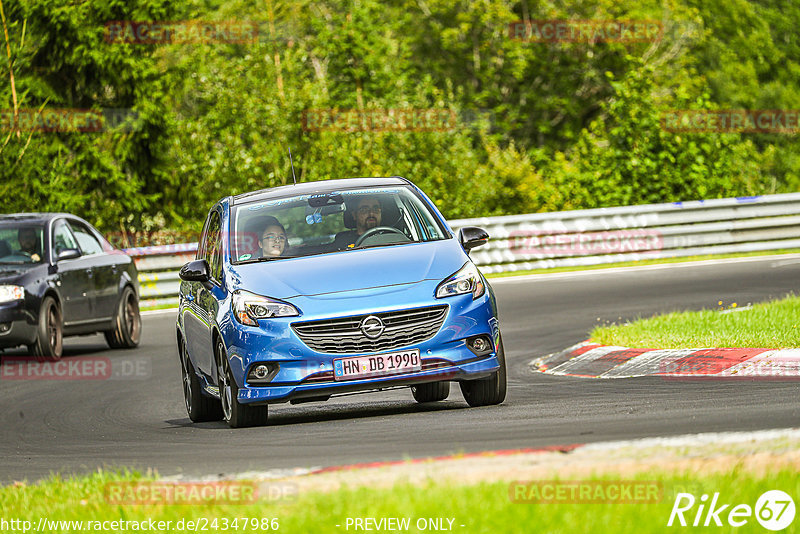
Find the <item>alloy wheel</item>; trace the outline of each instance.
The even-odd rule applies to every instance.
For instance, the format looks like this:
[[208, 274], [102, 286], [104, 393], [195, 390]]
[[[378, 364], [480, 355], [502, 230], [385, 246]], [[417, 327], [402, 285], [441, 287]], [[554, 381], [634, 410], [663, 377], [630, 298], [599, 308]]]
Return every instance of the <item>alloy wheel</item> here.
[[132, 294], [127, 300], [125, 308], [126, 322], [129, 338], [134, 342], [138, 341], [141, 326], [140, 319], [134, 296]]
[[181, 346], [181, 360], [182, 368], [183, 388], [185, 403], [188, 412], [191, 413], [192, 405], [191, 397], [192, 393], [191, 378], [189, 366], [188, 355], [185, 346]]
[[219, 384], [219, 393], [224, 417], [227, 422], [232, 418], [232, 389], [229, 378], [227, 366], [226, 357], [222, 351], [222, 346], [220, 342], [217, 349]]
[[56, 357], [60, 357], [61, 353], [62, 335], [60, 325], [60, 321], [58, 312], [55, 306], [50, 306], [47, 317], [47, 323], [48, 341], [51, 352]]

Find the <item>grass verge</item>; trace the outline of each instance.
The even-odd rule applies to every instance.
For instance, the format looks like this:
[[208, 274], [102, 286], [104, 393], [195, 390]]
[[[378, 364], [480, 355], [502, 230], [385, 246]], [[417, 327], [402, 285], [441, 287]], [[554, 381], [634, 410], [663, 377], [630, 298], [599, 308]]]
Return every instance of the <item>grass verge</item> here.
[[154, 305], [141, 305], [140, 308], [141, 311], [151, 311], [173, 309], [177, 309], [179, 304], [175, 303], [166, 303]]
[[733, 303], [726, 309], [721, 306], [719, 310], [710, 310], [672, 313], [638, 320], [624, 325], [612, 325], [597, 327], [590, 334], [592, 341], [603, 344], [640, 348], [706, 348], [719, 347], [764, 348], [789, 348], [800, 347], [800, 298], [793, 295], [780, 300], [757, 304], [744, 309]]
[[[140, 474], [128, 472], [98, 472], [88, 476], [65, 479], [54, 477], [34, 485], [23, 484], [0, 488], [0, 519], [29, 521], [33, 531], [42, 517], [47, 518], [47, 532], [87, 532], [87, 521], [170, 521], [169, 533], [187, 530], [214, 532], [276, 530], [291, 533], [356, 531], [353, 524], [348, 525], [348, 518], [409, 518], [409, 528], [383, 531], [422, 531], [417, 524], [432, 519], [456, 532], [474, 533], [533, 532], [561, 533], [588, 532], [641, 533], [665, 531], [678, 492], [691, 491], [699, 499], [701, 494], [719, 492], [719, 504], [745, 504], [754, 508], [759, 496], [768, 490], [779, 489], [795, 496], [800, 495], [800, 481], [794, 468], [785, 468], [769, 473], [754, 473], [738, 469], [734, 463], [727, 471], [710, 475], [650, 472], [621, 477], [610, 474], [582, 478], [581, 481], [627, 481], [656, 482], [661, 489], [657, 502], [584, 504], [560, 501], [546, 504], [516, 503], [511, 500], [517, 488], [505, 481], [460, 485], [431, 480], [421, 485], [403, 483], [384, 489], [361, 487], [300, 494], [289, 501], [260, 500], [250, 504], [204, 505], [128, 505], [108, 504], [105, 495], [107, 485], [127, 481], [145, 481]], [[752, 515], [740, 532], [764, 531]], [[259, 528], [242, 528], [242, 518], [258, 518]], [[690, 525], [698, 511], [696, 506], [684, 515]], [[83, 521], [82, 525], [57, 524], [52, 521]], [[264, 529], [262, 519], [277, 519]], [[194, 522], [197, 528], [186, 528], [188, 520]], [[235, 518], [240, 518], [237, 528], [232, 527]], [[182, 520], [184, 529], [175, 528]], [[727, 511], [720, 518], [725, 522]], [[532, 495], [526, 491], [517, 495]]]

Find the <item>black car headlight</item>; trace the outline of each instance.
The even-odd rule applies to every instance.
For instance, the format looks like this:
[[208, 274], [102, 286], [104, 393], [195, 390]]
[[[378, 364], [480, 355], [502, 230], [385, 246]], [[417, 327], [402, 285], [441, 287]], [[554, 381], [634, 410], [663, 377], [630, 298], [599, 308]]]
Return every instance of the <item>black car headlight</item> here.
[[4, 303], [11, 302], [18, 300], [24, 300], [25, 296], [25, 292], [24, 287], [20, 286], [12, 285], [0, 285], [0, 303]]
[[441, 298], [463, 294], [472, 293], [473, 300], [483, 295], [485, 291], [485, 285], [477, 268], [472, 262], [467, 262], [462, 268], [439, 284], [435, 293], [436, 298]]
[[232, 300], [232, 307], [234, 315], [240, 323], [251, 326], [258, 326], [257, 320], [278, 317], [283, 317], [300, 316], [299, 311], [291, 304], [278, 300], [262, 296], [242, 290], [238, 290], [233, 293]]

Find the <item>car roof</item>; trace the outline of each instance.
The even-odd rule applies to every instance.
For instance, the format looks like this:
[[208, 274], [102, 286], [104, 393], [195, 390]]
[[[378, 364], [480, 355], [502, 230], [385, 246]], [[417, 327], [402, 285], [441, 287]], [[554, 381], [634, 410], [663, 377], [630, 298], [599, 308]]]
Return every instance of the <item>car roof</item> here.
[[65, 217], [71, 217], [76, 219], [80, 219], [76, 216], [68, 213], [55, 212], [57, 213], [43, 212], [34, 212], [30, 213], [0, 214], [0, 221], [12, 221], [35, 222], [46, 222], [56, 218]]
[[374, 186], [387, 186], [408, 185], [412, 183], [403, 177], [367, 177], [316, 181], [280, 186], [241, 194], [233, 197], [232, 205], [248, 202], [253, 202], [296, 195], [301, 195], [322, 192], [332, 192], [340, 190]]

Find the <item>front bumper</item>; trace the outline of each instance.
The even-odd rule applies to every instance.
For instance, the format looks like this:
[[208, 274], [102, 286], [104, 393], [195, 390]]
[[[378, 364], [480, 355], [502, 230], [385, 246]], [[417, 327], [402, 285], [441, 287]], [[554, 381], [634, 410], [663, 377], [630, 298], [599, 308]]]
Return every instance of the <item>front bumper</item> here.
[[0, 348], [7, 348], [31, 344], [35, 342], [37, 337], [37, 326], [35, 318], [26, 310], [23, 301], [3, 304], [0, 304]]
[[[490, 299], [486, 295], [473, 301], [471, 294], [437, 301], [424, 300], [406, 301], [404, 306], [394, 306], [378, 309], [372, 307], [358, 312], [375, 313], [448, 304], [447, 315], [437, 332], [430, 338], [420, 342], [366, 353], [324, 353], [311, 350], [290, 327], [298, 318], [261, 321], [260, 327], [233, 327], [224, 333], [229, 361], [239, 389], [238, 400], [244, 404], [265, 404], [347, 393], [446, 380], [473, 380], [487, 377], [500, 368], [495, 352], [500, 338], [498, 324]], [[333, 360], [342, 358], [394, 352], [418, 348], [422, 362], [422, 370], [404, 374], [335, 381], [333, 374]], [[267, 382], [249, 383], [246, 377], [249, 370], [260, 363], [278, 364], [278, 372]], [[481, 335], [494, 340], [491, 350], [478, 355], [467, 347], [467, 339]], [[316, 320], [323, 317], [302, 317], [302, 321]]]
[[238, 401], [243, 404], [260, 404], [281, 403], [294, 400], [325, 397], [348, 393], [372, 391], [387, 388], [442, 381], [485, 379], [499, 369], [499, 363], [494, 353], [487, 356], [476, 357], [480, 360], [439, 367], [407, 374], [340, 381], [335, 381], [332, 377], [325, 382], [305, 381], [299, 384], [272, 384], [268, 386], [249, 386], [238, 390]]

